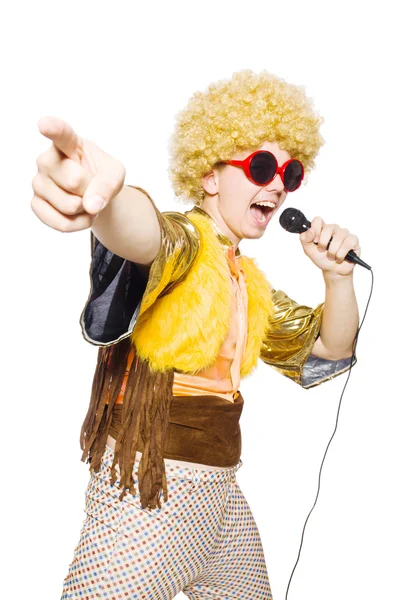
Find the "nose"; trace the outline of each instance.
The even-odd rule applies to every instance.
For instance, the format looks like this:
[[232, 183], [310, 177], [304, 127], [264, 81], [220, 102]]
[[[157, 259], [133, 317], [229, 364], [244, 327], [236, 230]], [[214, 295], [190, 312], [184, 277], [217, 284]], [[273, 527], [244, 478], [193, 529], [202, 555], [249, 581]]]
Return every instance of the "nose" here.
[[280, 174], [277, 174], [275, 178], [265, 187], [266, 192], [282, 192], [284, 189], [284, 185], [282, 180]]

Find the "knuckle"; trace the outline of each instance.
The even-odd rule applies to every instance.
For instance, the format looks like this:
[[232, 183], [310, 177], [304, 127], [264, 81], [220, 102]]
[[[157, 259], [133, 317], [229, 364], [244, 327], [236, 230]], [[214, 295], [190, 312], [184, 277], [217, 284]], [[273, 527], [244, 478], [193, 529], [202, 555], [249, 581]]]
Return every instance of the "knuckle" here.
[[91, 227], [93, 221], [92, 217], [86, 215], [82, 215], [78, 218], [74, 219], [69, 219], [65, 218], [59, 225], [59, 230], [65, 233], [70, 233], [83, 230]]
[[82, 183], [82, 179], [80, 175], [80, 174], [73, 172], [69, 174], [67, 178], [67, 187], [69, 191], [75, 192], [79, 190]]
[[38, 197], [34, 194], [31, 200], [30, 206], [33, 212], [37, 215]]
[[36, 160], [36, 164], [39, 171], [41, 170], [43, 171], [49, 168], [51, 164], [51, 159], [49, 155], [48, 151], [46, 151], [38, 156]]
[[72, 227], [71, 226], [71, 222], [69, 221], [62, 221], [59, 226], [58, 229], [60, 231], [64, 233], [68, 233], [73, 231]]
[[312, 220], [312, 226], [313, 224], [315, 228], [321, 228], [323, 224], [323, 221], [321, 217], [317, 216]]
[[63, 233], [67, 233], [71, 232], [75, 230], [75, 225], [73, 219], [69, 219], [64, 215], [63, 214], [61, 219], [57, 225], [57, 229]]
[[77, 196], [71, 196], [68, 203], [68, 213], [73, 214], [78, 214], [76, 213], [82, 212], [82, 207], [83, 205], [82, 198]]
[[31, 181], [32, 188], [35, 193], [38, 193], [42, 187], [42, 175], [38, 172], [32, 179], [32, 183]]

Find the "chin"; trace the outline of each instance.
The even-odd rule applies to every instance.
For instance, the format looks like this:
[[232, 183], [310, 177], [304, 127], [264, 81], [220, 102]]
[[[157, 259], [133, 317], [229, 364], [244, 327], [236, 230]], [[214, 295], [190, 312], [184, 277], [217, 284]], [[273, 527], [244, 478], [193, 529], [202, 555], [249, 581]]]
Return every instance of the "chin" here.
[[261, 229], [254, 229], [251, 234], [244, 234], [244, 239], [259, 239], [263, 236], [267, 229], [267, 226], [266, 228], [259, 230]]

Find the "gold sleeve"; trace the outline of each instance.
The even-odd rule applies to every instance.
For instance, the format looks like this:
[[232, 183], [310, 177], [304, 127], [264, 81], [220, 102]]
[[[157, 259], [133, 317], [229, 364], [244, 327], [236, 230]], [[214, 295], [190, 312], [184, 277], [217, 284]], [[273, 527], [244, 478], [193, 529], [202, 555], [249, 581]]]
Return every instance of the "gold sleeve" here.
[[178, 283], [184, 280], [199, 252], [200, 246], [200, 234], [195, 225], [183, 214], [171, 211], [160, 214], [152, 199], [142, 190], [149, 197], [156, 212], [161, 231], [161, 243], [159, 251], [150, 268], [147, 285], [142, 299], [141, 314], [149, 308], [157, 298], [166, 294]]
[[262, 343], [260, 354], [261, 360], [274, 368], [279, 372], [305, 388], [310, 388], [333, 378], [348, 370], [350, 363], [356, 364], [356, 357], [339, 360], [322, 359], [311, 354], [313, 346], [320, 333], [321, 323], [324, 303], [320, 304], [315, 308], [300, 305], [289, 297], [281, 290], [272, 289], [274, 312], [270, 322], [270, 327]]
[[184, 214], [172, 211], [161, 213], [157, 208], [151, 197], [142, 188], [137, 188], [146, 195], [154, 207], [161, 231], [161, 242], [159, 252], [149, 267], [142, 266], [114, 254], [100, 243], [91, 230], [90, 293], [80, 317], [82, 334], [85, 340], [95, 345], [104, 346], [114, 344], [131, 335], [139, 316], [153, 304], [157, 298], [169, 292], [173, 286], [185, 278], [200, 249], [200, 233], [194, 225]]

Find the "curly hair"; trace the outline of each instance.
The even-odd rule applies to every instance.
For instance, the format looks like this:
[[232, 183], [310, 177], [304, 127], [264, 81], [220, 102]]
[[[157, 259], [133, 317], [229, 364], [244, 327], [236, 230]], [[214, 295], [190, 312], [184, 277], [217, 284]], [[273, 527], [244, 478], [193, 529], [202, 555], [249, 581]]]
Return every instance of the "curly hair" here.
[[266, 141], [271, 142], [277, 140], [281, 149], [285, 150], [293, 157], [301, 160], [305, 168], [305, 177], [315, 165], [314, 160], [325, 141], [318, 131], [324, 120], [313, 108], [312, 99], [306, 96], [304, 87], [291, 84], [265, 70], [257, 74], [248, 69], [233, 73], [230, 80], [223, 80], [210, 84], [205, 92], [196, 91], [188, 102], [187, 107], [176, 115], [176, 126], [169, 144], [170, 157], [169, 166], [170, 179], [178, 202], [200, 204], [205, 195], [200, 178], [210, 171], [218, 162], [230, 160], [235, 153], [247, 150], [255, 150]]

